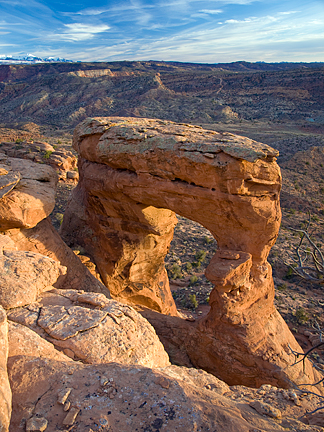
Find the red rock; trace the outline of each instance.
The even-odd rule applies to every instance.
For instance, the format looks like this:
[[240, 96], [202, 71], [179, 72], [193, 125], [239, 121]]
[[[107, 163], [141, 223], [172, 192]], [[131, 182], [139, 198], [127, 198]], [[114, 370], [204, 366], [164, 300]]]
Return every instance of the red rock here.
[[[106, 298], [102, 294], [88, 293], [72, 290], [53, 290], [38, 298], [38, 302], [29, 305], [25, 308], [17, 308], [9, 312], [8, 316], [11, 321], [22, 324], [50, 341], [57, 348], [72, 351], [73, 357], [91, 364], [100, 363], [117, 362], [125, 364], [134, 364], [149, 367], [163, 367], [169, 365], [169, 358], [150, 323], [129, 306], [117, 302]], [[35, 355], [44, 357], [44, 354], [39, 353], [35, 349]]]
[[25, 326], [15, 322], [9, 321], [9, 357], [12, 357], [22, 355], [41, 358], [48, 358], [60, 361], [68, 361], [71, 359], [56, 349], [53, 344], [47, 341], [32, 330]]
[[11, 173], [17, 173], [18, 176], [15, 183], [8, 187], [5, 194], [0, 197], [0, 228], [2, 231], [14, 228], [32, 228], [39, 222], [50, 214], [54, 208], [57, 176], [54, 170], [50, 167], [46, 165], [41, 165], [27, 160], [11, 158], [7, 158], [1, 165], [8, 168], [8, 172], [7, 176]]
[[[64, 430], [64, 423], [73, 426], [73, 432], [80, 432], [110, 429], [114, 431], [132, 432], [136, 430], [196, 431], [251, 432], [251, 431], [278, 432], [289, 430], [316, 432], [316, 427], [309, 426], [287, 417], [284, 424], [267, 416], [261, 415], [247, 404], [234, 401], [227, 396], [232, 392], [221, 386], [216, 378], [192, 369], [180, 368], [174, 366], [153, 370], [139, 366], [135, 367], [113, 363], [98, 365], [85, 365], [72, 362], [66, 363], [52, 360], [36, 359], [24, 356], [17, 356], [9, 359], [9, 373], [13, 394], [13, 411], [11, 425], [11, 432], [25, 432], [24, 423], [30, 416], [30, 411], [35, 416], [43, 418], [48, 422], [48, 431]], [[70, 390], [66, 403], [70, 403], [69, 412], [64, 410], [64, 405], [58, 403], [58, 396]]]
[[[80, 182], [74, 190], [63, 221], [62, 234], [69, 245], [79, 244], [93, 257], [104, 282], [109, 288], [113, 298], [132, 304], [139, 304], [165, 314], [176, 314], [164, 266], [164, 260], [176, 220], [173, 212], [198, 222], [210, 231], [217, 241], [218, 251], [207, 269], [206, 274], [216, 285], [209, 298], [211, 309], [207, 317], [196, 323], [190, 323], [190, 328], [180, 323], [181, 332], [167, 324], [168, 334], [183, 344], [190, 361], [198, 367], [204, 368], [229, 382], [255, 386], [267, 382], [286, 387], [290, 385], [290, 379], [299, 381], [303, 375], [302, 367], [287, 368], [295, 359], [289, 352], [288, 344], [294, 349], [301, 350], [288, 328], [273, 306], [274, 288], [268, 254], [277, 237], [281, 219], [279, 196], [281, 185], [280, 169], [276, 162], [277, 151], [268, 146], [240, 136], [204, 130], [199, 127], [158, 120], [110, 117], [84, 120], [74, 132], [73, 145], [79, 154]], [[313, 379], [311, 367], [307, 364], [306, 373], [308, 381]], [[170, 317], [164, 324], [173, 322]]]
[[26, 305], [35, 301], [41, 292], [52, 288], [52, 284], [56, 282], [59, 277], [65, 274], [66, 270], [58, 262], [37, 253], [7, 250], [3, 250], [0, 254], [0, 305], [7, 309], [13, 308]]
[[64, 278], [59, 278], [54, 287], [69, 289], [78, 289], [87, 291], [103, 293], [110, 299], [109, 290], [97, 279], [92, 275], [85, 265], [83, 265], [79, 257], [75, 255], [71, 249], [65, 244], [58, 233], [54, 228], [49, 218], [45, 218], [33, 228], [29, 229], [15, 229], [6, 231], [6, 235], [12, 239], [19, 250], [24, 251], [38, 252], [57, 261], [62, 265], [67, 268], [67, 273]]

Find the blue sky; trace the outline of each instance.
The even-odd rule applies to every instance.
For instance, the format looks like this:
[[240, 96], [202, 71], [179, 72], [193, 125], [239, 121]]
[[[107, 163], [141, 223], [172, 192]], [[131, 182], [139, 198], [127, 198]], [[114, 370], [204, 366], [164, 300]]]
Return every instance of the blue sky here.
[[324, 0], [145, 0], [71, 1], [49, 0], [40, 2], [36, 0], [0, 0], [0, 55], [20, 55], [28, 53], [39, 56], [57, 56], [69, 59], [85, 61], [150, 60], [180, 61], [210, 63], [228, 62], [244, 60], [273, 62], [284, 61], [324, 61]]

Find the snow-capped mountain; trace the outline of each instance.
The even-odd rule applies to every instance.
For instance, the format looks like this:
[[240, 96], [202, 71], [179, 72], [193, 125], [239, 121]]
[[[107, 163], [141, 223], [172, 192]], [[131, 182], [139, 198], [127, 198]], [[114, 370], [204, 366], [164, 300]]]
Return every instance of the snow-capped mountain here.
[[63, 58], [48, 57], [42, 58], [35, 56], [31, 54], [25, 54], [27, 55], [17, 56], [8, 56], [0, 55], [0, 64], [32, 64], [41, 63], [62, 62], [74, 62], [71, 60], [67, 60]]

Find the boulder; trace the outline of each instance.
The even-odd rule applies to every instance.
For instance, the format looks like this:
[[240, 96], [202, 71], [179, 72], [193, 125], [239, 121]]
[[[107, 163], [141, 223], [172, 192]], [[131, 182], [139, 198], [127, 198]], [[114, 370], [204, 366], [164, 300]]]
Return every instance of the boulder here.
[[17, 249], [17, 248], [14, 242], [9, 236], [0, 234], [0, 258], [3, 253], [4, 250], [9, 251], [16, 251]]
[[52, 288], [53, 283], [55, 283], [59, 277], [65, 274], [66, 269], [59, 264], [59, 262], [39, 254], [38, 253], [9, 250], [4, 249], [0, 255], [0, 304], [6, 309], [27, 305], [35, 301], [41, 292]]
[[169, 365], [169, 358], [157, 336], [153, 327], [138, 313], [130, 307], [106, 298], [103, 294], [87, 293], [83, 291], [67, 290], [53, 290], [44, 294], [38, 301], [23, 308], [17, 308], [9, 312], [8, 316], [11, 321], [27, 326], [32, 330], [38, 333], [41, 337], [46, 338], [57, 347], [68, 353], [70, 357], [81, 360], [87, 363], [100, 363], [117, 362], [125, 364], [136, 364], [149, 367], [161, 367]]
[[[138, 304], [164, 314], [177, 315], [176, 309], [170, 292], [164, 261], [176, 222], [175, 213], [198, 222], [210, 231], [217, 241], [218, 250], [207, 268], [206, 275], [215, 285], [210, 297], [210, 312], [185, 337], [185, 347], [191, 362], [230, 382], [254, 386], [263, 381], [286, 387], [294, 380], [303, 376], [303, 367], [288, 368], [295, 361], [288, 346], [298, 351], [302, 350], [274, 307], [274, 287], [270, 265], [267, 261], [268, 254], [277, 237], [281, 219], [279, 196], [281, 187], [281, 173], [276, 161], [279, 152], [266, 145], [241, 136], [205, 130], [200, 127], [150, 119], [110, 117], [84, 120], [74, 131], [73, 146], [79, 155], [79, 182], [73, 193], [64, 217], [61, 232], [68, 245], [80, 244], [92, 256], [104, 282], [109, 287], [112, 298], [131, 304]], [[311, 366], [306, 364], [307, 379], [313, 380]]]
[[21, 251], [27, 251], [39, 253], [49, 257], [54, 260], [58, 261], [61, 265], [67, 268], [66, 275], [58, 279], [57, 283], [55, 283], [55, 287], [67, 289], [75, 289], [101, 293], [105, 294], [110, 299], [110, 294], [109, 289], [95, 277], [91, 273], [76, 254], [65, 244], [58, 233], [54, 228], [48, 217], [37, 224], [34, 228], [28, 229], [14, 229], [6, 231], [6, 236], [13, 240], [17, 248]]
[[7, 369], [8, 349], [9, 351], [8, 340], [8, 325], [5, 311], [0, 304], [0, 432], [8, 432], [11, 414], [11, 410], [12, 396], [8, 376]]
[[54, 170], [50, 166], [38, 164], [28, 160], [12, 158], [3, 158], [0, 164], [0, 169], [8, 172], [0, 177], [0, 230], [4, 231], [13, 228], [32, 228], [39, 222], [50, 214], [54, 208], [57, 176]]
[[142, 431], [190, 431], [259, 432], [279, 432], [289, 430], [300, 432], [315, 432], [319, 430], [316, 426], [308, 426], [290, 416], [281, 420], [260, 414], [246, 402], [242, 402], [240, 394], [247, 392], [245, 388], [238, 389], [234, 392], [209, 374], [191, 369], [179, 368], [173, 366], [159, 369], [151, 369], [140, 366], [132, 366], [113, 363], [94, 365], [88, 365], [22, 356], [16, 356], [9, 359], [9, 374], [13, 395], [13, 409], [10, 432], [24, 432], [27, 424], [46, 424], [48, 431], [70, 430], [74, 432], [97, 431], [121, 431], [125, 432]]

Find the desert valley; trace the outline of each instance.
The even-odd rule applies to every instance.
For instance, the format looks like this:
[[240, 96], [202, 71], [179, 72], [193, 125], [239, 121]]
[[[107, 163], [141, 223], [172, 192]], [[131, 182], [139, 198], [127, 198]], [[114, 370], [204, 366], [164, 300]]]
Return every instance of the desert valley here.
[[[324, 295], [323, 291], [324, 251], [324, 65], [320, 63], [254, 63], [240, 62], [216, 65], [149, 61], [100, 63], [49, 63], [30, 65], [0, 65], [0, 431], [144, 432], [207, 431], [324, 431], [324, 353], [322, 344]], [[306, 270], [304, 279], [298, 275], [298, 252]]]

